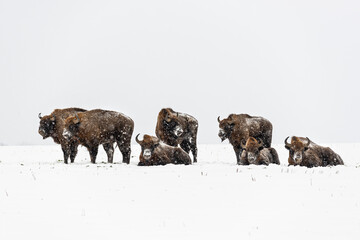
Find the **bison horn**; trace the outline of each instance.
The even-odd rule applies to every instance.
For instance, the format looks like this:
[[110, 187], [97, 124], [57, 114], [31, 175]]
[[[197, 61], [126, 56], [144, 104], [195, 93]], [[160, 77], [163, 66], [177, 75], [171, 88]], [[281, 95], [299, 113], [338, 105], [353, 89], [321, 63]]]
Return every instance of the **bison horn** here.
[[240, 143], [242, 149], [245, 149], [246, 147], [246, 143], [244, 139], [242, 139]]
[[309, 146], [311, 142], [309, 138], [307, 136], [306, 138], [308, 141], [306, 145], [306, 147], [310, 147]]
[[135, 138], [136, 142], [139, 144], [143, 143], [142, 142], [142, 141], [139, 140], [138, 137], [140, 134], [140, 132]]
[[38, 116], [40, 120], [42, 117], [40, 112]]
[[75, 116], [78, 121], [80, 121], [80, 119], [78, 115], [77, 114], [76, 112], [75, 115]]
[[285, 140], [284, 142], [286, 146], [290, 147], [291, 143], [290, 145], [287, 141], [289, 137], [289, 135]]
[[220, 117], [219, 115], [217, 119], [218, 121], [220, 124]]

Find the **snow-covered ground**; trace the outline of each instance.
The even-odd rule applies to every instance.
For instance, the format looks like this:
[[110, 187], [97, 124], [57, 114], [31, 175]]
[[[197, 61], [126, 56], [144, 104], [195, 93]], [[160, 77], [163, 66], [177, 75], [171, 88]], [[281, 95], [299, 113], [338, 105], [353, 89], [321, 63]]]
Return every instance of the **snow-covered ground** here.
[[360, 239], [360, 154], [360, 144], [322, 144], [331, 147], [341, 155], [346, 165], [333, 167], [321, 168], [287, 167], [287, 152], [282, 145], [275, 145], [280, 157], [281, 166], [236, 166], [234, 152], [229, 144], [199, 145], [199, 163], [190, 166], [172, 165], [153, 167], [138, 167], [139, 145], [134, 145], [130, 165], [120, 164], [121, 154], [117, 149], [114, 158], [117, 164], [100, 163], [106, 161], [105, 151], [100, 149], [96, 165], [91, 165], [86, 148], [80, 148], [75, 164], [69, 165], [63, 164], [60, 146], [48, 146], [0, 147], [0, 239], [65, 239], [214, 239]]

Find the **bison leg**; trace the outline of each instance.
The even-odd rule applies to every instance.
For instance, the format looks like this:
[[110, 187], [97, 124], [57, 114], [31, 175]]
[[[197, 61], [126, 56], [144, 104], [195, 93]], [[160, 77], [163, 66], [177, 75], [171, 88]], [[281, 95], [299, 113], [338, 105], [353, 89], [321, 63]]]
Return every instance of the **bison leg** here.
[[235, 151], [237, 162], [238, 165], [242, 164], [241, 163], [240, 158], [242, 151], [242, 149], [241, 148], [237, 146], [233, 146], [234, 151]]
[[181, 142], [180, 146], [185, 152], [189, 154], [190, 150], [191, 150], [194, 160], [194, 163], [197, 162], [197, 148], [196, 144], [193, 144], [186, 140], [182, 141], [184, 142]]
[[264, 139], [264, 146], [265, 148], [269, 148], [271, 147], [272, 137], [272, 133], [270, 132], [260, 137], [260, 139]]
[[272, 158], [273, 161], [271, 163], [277, 164], [279, 165], [280, 163], [278, 155], [275, 149], [274, 148], [270, 148], [270, 151]]
[[130, 162], [130, 157], [131, 153], [130, 142], [128, 144], [124, 144], [124, 142], [120, 141], [119, 141], [117, 143], [122, 154], [123, 158], [123, 163], [129, 164]]
[[70, 153], [70, 151], [69, 146], [65, 145], [62, 145], [62, 149], [64, 157], [64, 163], [67, 164], [68, 164], [68, 160]]
[[94, 147], [89, 147], [88, 149], [90, 154], [91, 162], [91, 163], [95, 164], [96, 162], [96, 158], [98, 151], [98, 146], [92, 146]]
[[193, 157], [193, 162], [196, 163], [197, 161], [197, 148], [198, 147], [194, 146], [191, 151], [192, 151]]
[[71, 163], [74, 163], [74, 160], [77, 154], [77, 152], [78, 144], [76, 143], [72, 143], [70, 146], [70, 157]]
[[197, 162], [197, 151], [196, 138], [188, 138], [190, 139], [186, 139], [181, 142], [180, 146], [183, 150], [189, 154], [190, 150], [191, 150], [193, 157], [194, 161], [193, 161], [194, 163]]
[[191, 151], [193, 155], [193, 162], [196, 163], [197, 161], [197, 147], [196, 142], [194, 143], [192, 143], [190, 147], [191, 149]]
[[191, 149], [191, 151], [193, 155], [193, 162], [196, 163], [197, 161], [197, 150], [198, 152], [196, 140], [196, 135], [190, 139]]
[[191, 152], [190, 151], [190, 142], [186, 140], [185, 140], [180, 143], [180, 147], [187, 153]]
[[108, 158], [108, 163], [113, 163], [113, 159], [114, 149], [113, 144], [109, 143], [105, 143], [107, 144], [103, 144], [104, 149], [107, 154]]

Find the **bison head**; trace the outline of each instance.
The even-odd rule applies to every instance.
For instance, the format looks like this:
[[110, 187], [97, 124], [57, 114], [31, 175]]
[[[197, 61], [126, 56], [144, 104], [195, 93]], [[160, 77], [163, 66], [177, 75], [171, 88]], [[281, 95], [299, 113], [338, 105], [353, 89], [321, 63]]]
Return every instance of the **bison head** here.
[[70, 139], [75, 135], [76, 135], [79, 129], [80, 123], [81, 123], [80, 120], [79, 116], [76, 113], [75, 116], [71, 116], [66, 119], [65, 122], [65, 126], [63, 132], [63, 137], [69, 140]]
[[223, 141], [230, 137], [231, 134], [235, 126], [235, 123], [231, 117], [230, 115], [228, 118], [221, 120], [220, 121], [220, 117], [218, 117], [219, 127], [219, 131], [218, 135], [221, 139], [221, 141]]
[[138, 137], [141, 134], [138, 134], [135, 139], [138, 144], [140, 144], [141, 148], [141, 154], [146, 161], [150, 160], [152, 157], [154, 150], [160, 143], [160, 139], [159, 139], [156, 137], [148, 135], [145, 134], [142, 141], [139, 140]]
[[41, 136], [45, 139], [49, 137], [55, 132], [55, 128], [56, 122], [55, 116], [48, 115], [48, 116], [41, 117], [41, 113], [40, 112], [38, 116], [40, 119], [40, 125], [38, 131]]
[[256, 164], [261, 150], [264, 148], [261, 140], [259, 141], [252, 137], [251, 137], [249, 138], [248, 138], [245, 145], [244, 144], [242, 141], [241, 145], [244, 150], [245, 150], [245, 154], [247, 154], [247, 159], [250, 165], [251, 164]]
[[184, 130], [179, 120], [179, 113], [175, 112], [170, 108], [165, 108], [161, 110], [159, 114], [160, 121], [162, 121], [162, 123], [167, 132], [172, 134], [174, 138], [178, 138], [179, 137], [183, 134]]
[[178, 114], [170, 108], [165, 108], [161, 109], [161, 110], [159, 114], [160, 117], [161, 115], [162, 120], [167, 122], [171, 122]]
[[289, 150], [289, 157], [293, 160], [295, 164], [299, 164], [302, 162], [304, 155], [305, 151], [307, 151], [311, 142], [309, 138], [306, 137], [307, 141], [307, 142], [302, 141], [300, 138], [293, 136], [291, 140], [291, 143], [288, 143], [287, 141], [289, 137], [286, 138], [284, 142], [285, 144], [285, 148]]

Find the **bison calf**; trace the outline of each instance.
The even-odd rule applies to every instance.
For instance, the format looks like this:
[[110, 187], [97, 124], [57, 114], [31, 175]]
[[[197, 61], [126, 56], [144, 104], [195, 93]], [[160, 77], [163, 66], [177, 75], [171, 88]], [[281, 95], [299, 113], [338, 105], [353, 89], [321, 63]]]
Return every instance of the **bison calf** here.
[[184, 164], [186, 165], [191, 164], [191, 159], [189, 155], [185, 151], [179, 147], [173, 147], [161, 142], [157, 137], [146, 135], [145, 134], [142, 141], [138, 140], [139, 133], [136, 137], [136, 141], [141, 147], [141, 153], [139, 159], [139, 166], [163, 165], [172, 163], [173, 164]]
[[340, 156], [333, 151], [333, 150], [328, 147], [323, 147], [312, 142], [309, 138], [305, 138], [293, 136], [291, 139], [291, 143], [287, 143], [288, 137], [285, 140], [285, 147], [289, 152], [289, 157], [288, 159], [289, 165], [297, 165], [309, 167], [313, 167], [333, 165], [344, 165], [343, 161]]
[[76, 139], [79, 143], [87, 148], [90, 154], [91, 162], [95, 163], [99, 145], [102, 143], [107, 154], [109, 163], [113, 163], [113, 151], [114, 153], [113, 143], [116, 142], [122, 154], [124, 163], [130, 163], [130, 158], [131, 148], [130, 143], [134, 127], [134, 123], [132, 119], [118, 112], [97, 109], [78, 114], [65, 120], [65, 128], [63, 134], [67, 139]]
[[79, 108], [68, 108], [66, 109], [56, 109], [49, 115], [41, 117], [41, 114], [39, 114], [40, 121], [40, 125], [38, 131], [41, 136], [45, 139], [49, 137], [53, 138], [54, 142], [60, 144], [63, 152], [64, 159], [64, 163], [67, 164], [69, 156], [72, 164], [77, 154], [77, 149], [78, 145], [77, 141], [73, 139], [71, 140], [64, 138], [63, 133], [65, 125], [65, 119], [76, 114], [81, 112], [85, 112], [86, 110]]
[[187, 114], [176, 112], [169, 108], [165, 108], [159, 111], [155, 133], [158, 138], [165, 143], [171, 146], [176, 146], [180, 145], [183, 150], [188, 153], [191, 151], [193, 156], [194, 162], [197, 162], [197, 141], [198, 121], [193, 117]]
[[264, 147], [261, 141], [259, 143], [255, 138], [251, 137], [246, 141], [246, 145], [242, 144], [242, 147], [244, 150], [241, 155], [240, 162], [241, 165], [248, 165], [250, 164], [259, 165], [280, 164], [278, 155], [275, 149], [270, 147], [271, 148], [264, 148]]

